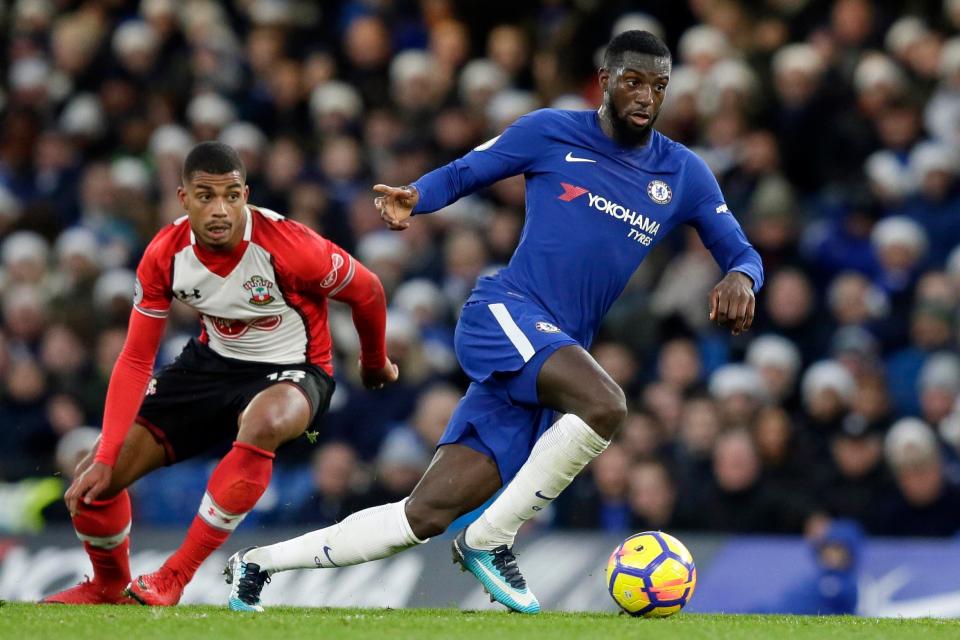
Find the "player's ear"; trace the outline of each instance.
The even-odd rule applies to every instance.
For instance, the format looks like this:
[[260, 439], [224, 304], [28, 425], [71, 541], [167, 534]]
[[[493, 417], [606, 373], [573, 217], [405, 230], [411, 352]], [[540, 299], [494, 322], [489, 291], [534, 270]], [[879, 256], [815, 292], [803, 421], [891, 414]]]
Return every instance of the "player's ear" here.
[[177, 186], [177, 196], [181, 206], [184, 210], [188, 210], [185, 202], [187, 194], [185, 188], [182, 186]]
[[601, 89], [605, 92], [608, 86], [610, 75], [609, 70], [603, 67], [598, 70], [598, 76], [599, 82]]
[[249, 200], [249, 197], [250, 189], [248, 184], [244, 184], [243, 191], [243, 198], [245, 202]]

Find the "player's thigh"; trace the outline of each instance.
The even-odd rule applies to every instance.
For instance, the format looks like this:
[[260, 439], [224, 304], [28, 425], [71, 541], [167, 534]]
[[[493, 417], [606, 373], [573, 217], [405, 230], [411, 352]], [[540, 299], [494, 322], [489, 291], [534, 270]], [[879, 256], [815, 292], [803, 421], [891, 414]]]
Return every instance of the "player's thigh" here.
[[554, 352], [541, 367], [537, 379], [537, 393], [542, 405], [564, 413], [574, 413], [605, 437], [611, 436], [625, 416], [626, 410], [625, 398], [622, 390], [587, 351], [578, 345], [563, 347]]
[[237, 440], [273, 451], [282, 444], [299, 436], [327, 410], [335, 388], [335, 380], [318, 366], [306, 363], [288, 365], [261, 365], [251, 366], [238, 381], [237, 396], [240, 402]]
[[269, 386], [256, 394], [241, 414], [239, 421], [239, 429], [237, 440], [272, 451], [282, 444], [301, 435], [313, 419], [312, 404], [300, 387], [282, 381]]
[[453, 519], [478, 507], [488, 500], [501, 486], [500, 474], [497, 465], [491, 458], [468, 446], [457, 444], [448, 444], [438, 448], [430, 465], [412, 492], [407, 504], [408, 513], [420, 510], [443, 513]]
[[100, 499], [107, 499], [115, 495], [132, 484], [138, 479], [158, 468], [166, 464], [167, 456], [165, 449], [147, 429], [141, 425], [134, 423], [130, 429], [125, 439], [112, 473], [110, 486], [101, 494]]

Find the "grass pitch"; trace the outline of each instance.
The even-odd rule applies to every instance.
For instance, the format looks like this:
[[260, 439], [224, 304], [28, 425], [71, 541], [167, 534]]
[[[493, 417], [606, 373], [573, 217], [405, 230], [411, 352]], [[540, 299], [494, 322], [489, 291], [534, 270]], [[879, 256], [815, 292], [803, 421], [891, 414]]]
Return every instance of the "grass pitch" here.
[[405, 638], [420, 640], [492, 640], [497, 639], [522, 640], [537, 638], [553, 640], [639, 638], [709, 640], [737, 638], [843, 640], [847, 638], [930, 639], [960, 637], [960, 621], [928, 619], [880, 619], [845, 617], [826, 617], [680, 614], [669, 619], [647, 620], [609, 614], [547, 612], [534, 616], [494, 612], [475, 612], [446, 609], [385, 610], [381, 609], [329, 609], [272, 607], [262, 614], [238, 614], [216, 606], [182, 606], [164, 609], [135, 606], [69, 606], [5, 603], [0, 609], [0, 638], [15, 640], [177, 640], [191, 638], [239, 640], [339, 640]]

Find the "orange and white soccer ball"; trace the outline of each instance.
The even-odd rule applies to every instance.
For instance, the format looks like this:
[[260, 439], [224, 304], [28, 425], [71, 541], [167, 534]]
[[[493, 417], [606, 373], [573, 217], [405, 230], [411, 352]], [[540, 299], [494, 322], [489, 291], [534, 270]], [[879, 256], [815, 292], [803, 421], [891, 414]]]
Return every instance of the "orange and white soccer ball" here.
[[609, 560], [606, 573], [607, 587], [615, 602], [626, 612], [634, 616], [653, 617], [665, 617], [675, 614], [687, 604], [692, 597], [696, 586], [696, 571], [692, 555], [680, 541], [666, 533], [655, 531], [649, 531], [630, 536], [614, 550]]

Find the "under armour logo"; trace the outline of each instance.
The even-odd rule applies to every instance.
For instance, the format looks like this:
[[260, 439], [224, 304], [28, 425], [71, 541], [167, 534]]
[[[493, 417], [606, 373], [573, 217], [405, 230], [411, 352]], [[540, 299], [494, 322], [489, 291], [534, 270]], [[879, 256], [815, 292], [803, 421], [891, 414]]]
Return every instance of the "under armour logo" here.
[[197, 300], [201, 298], [201, 294], [198, 288], [194, 288], [192, 293], [188, 293], [184, 290], [180, 290], [176, 292], [178, 298], [183, 301], [192, 298]]
[[208, 511], [208, 515], [213, 518], [219, 518], [223, 523], [228, 524], [232, 523], [236, 518], [230, 518], [217, 514], [214, 508], [210, 507]]

